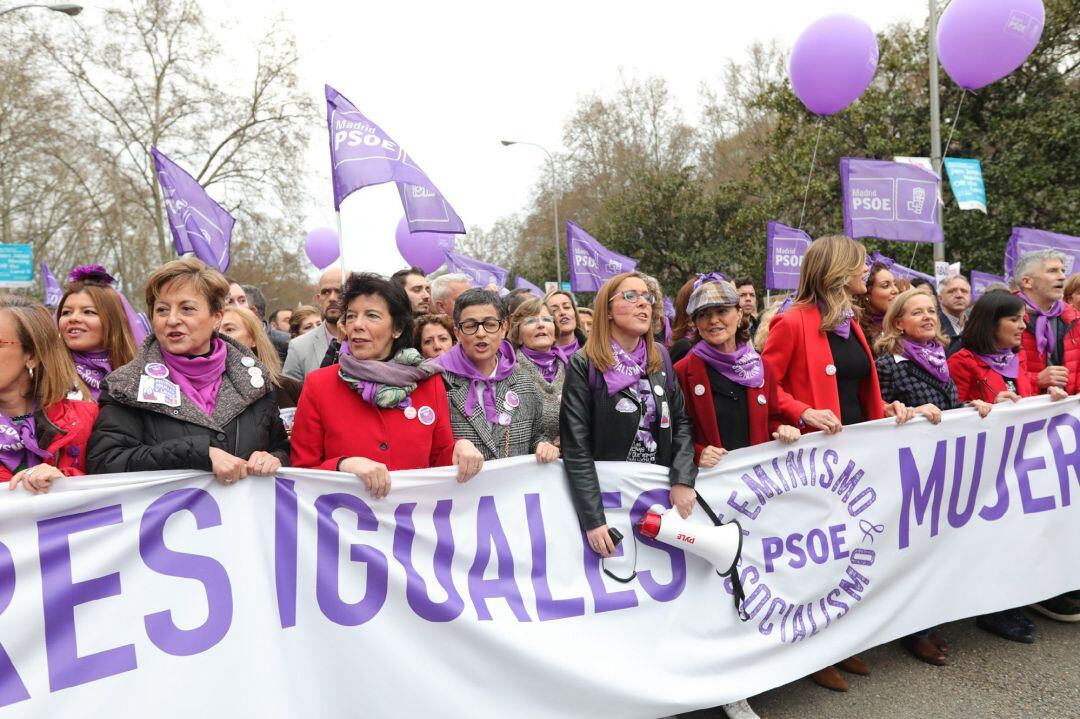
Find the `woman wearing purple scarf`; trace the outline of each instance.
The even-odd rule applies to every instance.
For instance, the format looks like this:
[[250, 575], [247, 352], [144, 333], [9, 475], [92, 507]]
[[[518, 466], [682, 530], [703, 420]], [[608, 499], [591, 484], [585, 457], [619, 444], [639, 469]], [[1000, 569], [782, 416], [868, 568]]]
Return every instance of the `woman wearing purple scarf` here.
[[273, 475], [289, 458], [289, 440], [281, 421], [267, 370], [249, 349], [218, 333], [229, 285], [220, 272], [191, 257], [169, 261], [148, 278], [146, 297], [153, 332], [132, 361], [110, 373], [102, 383], [101, 410], [88, 447], [90, 471], [100, 473], [177, 469], [211, 470], [218, 481], [229, 485], [250, 474]]
[[510, 318], [509, 339], [516, 349], [518, 365], [524, 373], [532, 379], [542, 403], [542, 427], [545, 439], [554, 444], [559, 442], [558, 418], [565, 375], [566, 358], [554, 350], [555, 332], [554, 320], [550, 312], [538, 297], [521, 303]]
[[451, 350], [431, 361], [443, 369], [454, 436], [471, 440], [486, 459], [498, 459], [535, 453], [538, 462], [546, 463], [559, 458], [559, 450], [544, 433], [542, 400], [533, 381], [518, 365], [514, 346], [505, 339], [507, 318], [505, 305], [495, 292], [474, 287], [462, 293], [455, 302], [454, 311], [455, 334], [459, 342]]
[[125, 307], [113, 286], [114, 280], [100, 265], [73, 269], [56, 310], [57, 322], [62, 340], [70, 353], [80, 381], [79, 398], [97, 401], [100, 394], [101, 380], [114, 369], [130, 362], [135, 355], [136, 343]]
[[563, 358], [564, 363], [568, 363], [571, 356], [586, 344], [587, 337], [580, 328], [580, 323], [576, 304], [574, 298], [567, 292], [557, 290], [546, 295], [543, 301], [551, 313], [555, 324], [556, 338], [553, 349]]
[[601, 557], [610, 557], [616, 549], [607, 524], [595, 466], [596, 461], [632, 461], [669, 467], [670, 500], [684, 518], [690, 515], [696, 498], [693, 436], [683, 399], [666, 351], [655, 343], [651, 330], [656, 301], [639, 272], [619, 274], [604, 284], [594, 298], [594, 324], [588, 346], [570, 360], [564, 387], [560, 420], [561, 450], [581, 528], [587, 533], [590, 548]]
[[869, 345], [873, 348], [876, 340], [882, 333], [884, 316], [899, 293], [899, 289], [887, 264], [880, 262], [873, 262], [869, 267], [866, 279], [866, 292], [854, 296], [853, 303], [858, 309], [859, 323]]

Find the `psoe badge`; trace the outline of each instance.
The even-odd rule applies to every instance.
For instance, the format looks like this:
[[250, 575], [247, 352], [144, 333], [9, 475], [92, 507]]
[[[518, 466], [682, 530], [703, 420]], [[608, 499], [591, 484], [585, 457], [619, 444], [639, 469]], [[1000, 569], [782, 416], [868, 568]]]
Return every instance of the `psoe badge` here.
[[138, 397], [138, 402], [162, 404], [174, 408], [179, 407], [181, 402], [179, 386], [165, 379], [160, 379], [145, 375], [140, 378]]
[[417, 417], [421, 424], [428, 426], [434, 424], [436, 417], [435, 411], [429, 406], [422, 406], [417, 413]]

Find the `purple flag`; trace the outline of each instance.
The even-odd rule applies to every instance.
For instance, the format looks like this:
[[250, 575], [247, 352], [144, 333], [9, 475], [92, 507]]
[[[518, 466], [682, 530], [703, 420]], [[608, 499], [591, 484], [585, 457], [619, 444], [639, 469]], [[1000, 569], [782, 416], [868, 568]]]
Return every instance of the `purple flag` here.
[[1050, 249], [1057, 250], [1065, 255], [1065, 272], [1067, 276], [1080, 269], [1080, 265], [1077, 261], [1080, 257], [1080, 237], [1070, 236], [1032, 228], [1014, 227], [1010, 238], [1006, 246], [1004, 264], [1005, 276], [1011, 278], [1016, 262], [1022, 254], [1032, 251]]
[[515, 276], [515, 289], [527, 289], [539, 298], [543, 298], [546, 294], [541, 289], [524, 278], [520, 276]]
[[676, 314], [676, 309], [673, 303], [669, 297], [665, 295], [663, 299], [663, 308], [664, 306], [663, 314], [669, 321], [673, 321]]
[[59, 304], [63, 294], [61, 286], [54, 276], [47, 263], [42, 262], [42, 274], [45, 296], [44, 305], [51, 309], [56, 308]]
[[573, 292], [597, 292], [605, 281], [621, 273], [632, 271], [636, 268], [637, 261], [612, 251], [606, 248], [573, 221], [567, 221], [567, 238], [570, 286]]
[[443, 196], [430, 182], [428, 186], [399, 182], [397, 185], [410, 232], [418, 232], [422, 231], [455, 234], [466, 234], [463, 222]]
[[508, 270], [496, 265], [448, 251], [446, 254], [448, 271], [452, 273], [461, 273], [469, 276], [475, 286], [482, 287], [493, 283], [502, 289], [505, 285], [508, 275]]
[[894, 279], [906, 279], [921, 278], [929, 281], [932, 285], [936, 286], [936, 281], [934, 277], [911, 269], [896, 263], [893, 259], [883, 255], [879, 251], [874, 251], [868, 258], [868, 266], [876, 263], [880, 263], [886, 266], [893, 275]]
[[911, 164], [877, 160], [843, 157], [840, 161], [845, 235], [856, 238], [865, 237], [916, 242], [943, 242], [943, 231], [939, 221], [937, 195], [941, 181], [934, 174]]
[[230, 263], [230, 251], [231, 235], [235, 219], [208, 195], [203, 187], [188, 173], [155, 148], [151, 147], [159, 184], [161, 188], [175, 248], [178, 254], [193, 253], [202, 261], [222, 272], [226, 271]]
[[802, 259], [812, 240], [808, 234], [800, 229], [790, 227], [781, 223], [772, 221], [767, 223], [767, 244], [766, 289], [792, 291], [798, 289]]
[[1004, 278], [991, 274], [973, 270], [971, 273], [971, 301], [974, 303], [981, 295], [985, 293], [987, 286], [992, 283], [1001, 283], [1008, 284]]

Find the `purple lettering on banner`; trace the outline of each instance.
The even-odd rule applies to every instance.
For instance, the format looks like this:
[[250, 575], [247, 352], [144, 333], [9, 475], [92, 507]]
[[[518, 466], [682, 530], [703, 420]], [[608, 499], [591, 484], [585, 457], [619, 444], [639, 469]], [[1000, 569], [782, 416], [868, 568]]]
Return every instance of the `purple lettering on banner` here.
[[75, 514], [38, 521], [39, 549], [43, 601], [45, 644], [51, 692], [71, 687], [135, 669], [137, 665], [134, 644], [128, 644], [80, 657], [78, 653], [75, 613], [76, 606], [96, 600], [119, 595], [122, 591], [119, 572], [79, 582], [73, 582], [69, 537], [74, 534], [102, 527], [121, 524], [123, 520], [122, 509], [119, 504]]
[[200, 530], [221, 525], [220, 509], [211, 495], [203, 489], [185, 488], [168, 492], [154, 501], [144, 513], [140, 525], [139, 549], [141, 557], [148, 568], [162, 575], [194, 579], [203, 585], [207, 600], [207, 619], [202, 625], [191, 629], [181, 629], [174, 624], [170, 609], [147, 615], [144, 620], [148, 637], [153, 644], [166, 653], [177, 656], [190, 656], [207, 650], [219, 643], [230, 629], [233, 612], [231, 584], [225, 568], [217, 561], [209, 557], [179, 552], [166, 548], [164, 541], [165, 525], [171, 516], [183, 510], [190, 512], [195, 519], [195, 527]]
[[[636, 595], [632, 589], [621, 590], [610, 592], [606, 588], [601, 569], [601, 558], [590, 548], [586, 532], [581, 533], [582, 538], [584, 569], [594, 600], [594, 612], [598, 613], [623, 609], [638, 606], [638, 601]], [[604, 509], [613, 509], [621, 507], [621, 494], [617, 492], [605, 492], [601, 495]], [[623, 547], [626, 540], [615, 548], [615, 557], [624, 556]]]
[[452, 567], [455, 545], [450, 517], [453, 504], [451, 499], [437, 501], [433, 514], [433, 519], [436, 535], [436, 545], [433, 560], [435, 577], [448, 597], [444, 602], [436, 602], [431, 599], [424, 579], [416, 570], [412, 561], [412, 549], [415, 533], [412, 515], [417, 503], [406, 503], [398, 506], [395, 511], [395, 529], [393, 547], [393, 555], [406, 571], [406, 598], [411, 609], [420, 617], [430, 622], [449, 622], [460, 616], [464, 608], [464, 601], [453, 582]]
[[1052, 510], [1057, 506], [1052, 496], [1033, 497], [1030, 483], [1030, 472], [1047, 467], [1043, 456], [1024, 457], [1024, 449], [1028, 435], [1041, 430], [1046, 424], [1046, 419], [1022, 424], [1016, 455], [1014, 459], [1014, 470], [1018, 480], [1019, 490], [1023, 512], [1027, 514]]
[[[12, 661], [1, 644], [0, 647], [0, 707], [23, 701], [31, 698]], [[0, 615], [6, 610], [14, 596], [16, 581], [16, 572], [13, 558], [7, 546], [0, 542]]]
[[899, 525], [899, 548], [904, 550], [909, 544], [909, 538], [911, 515], [914, 511], [916, 524], [922, 525], [926, 517], [928, 505], [932, 505], [930, 511], [931, 537], [936, 536], [938, 530], [940, 507], [942, 499], [947, 448], [947, 441], [941, 440], [936, 445], [932, 466], [924, 486], [921, 481], [917, 464], [910, 448], [906, 447], [901, 448], [899, 454], [899, 466], [902, 495]]
[[575, 597], [563, 599], [554, 599], [547, 579], [547, 562], [546, 537], [539, 494], [531, 493], [525, 495], [526, 516], [528, 525], [532, 550], [532, 570], [531, 575], [536, 601], [538, 620], [545, 621], [584, 615], [584, 597]]
[[[1049, 442], [1051, 446], [1059, 483], [1062, 507], [1070, 506], [1071, 502], [1071, 486], [1069, 472], [1070, 467], [1080, 486], [1080, 420], [1070, 414], [1061, 414], [1050, 419], [1047, 431]], [[1057, 430], [1063, 425], [1068, 425], [1072, 432], [1072, 438], [1074, 450], [1068, 453], [1064, 449], [1062, 439]]]
[[356, 514], [356, 531], [377, 531], [378, 521], [370, 507], [357, 496], [341, 493], [321, 495], [315, 502], [318, 526], [317, 534], [316, 598], [322, 613], [330, 620], [343, 626], [358, 626], [370, 620], [380, 611], [386, 600], [388, 584], [388, 562], [386, 556], [375, 548], [361, 544], [349, 544], [350, 561], [367, 563], [364, 597], [353, 604], [341, 600], [339, 568], [339, 542], [341, 530], [332, 513], [342, 507]]
[[971, 476], [971, 484], [969, 488], [967, 501], [963, 511], [958, 508], [965, 464], [964, 460], [966, 441], [965, 437], [958, 437], [954, 461], [954, 476], [950, 496], [947, 515], [950, 526], [954, 528], [960, 528], [966, 525], [974, 512], [977, 495], [981, 480], [984, 453], [986, 441], [986, 432], [981, 432], [978, 436], [976, 449], [975, 466]]
[[283, 629], [295, 626], [296, 622], [298, 528], [298, 500], [295, 488], [295, 481], [279, 477], [275, 479], [275, 585], [280, 623]]
[[[666, 602], [674, 600], [684, 591], [686, 580], [686, 556], [682, 550], [667, 544], [636, 535], [638, 541], [648, 546], [662, 551], [669, 555], [672, 572], [671, 580], [666, 584], [655, 581], [652, 570], [642, 570], [637, 574], [638, 581], [644, 590], [657, 602]], [[670, 509], [670, 490], [665, 488], [648, 490], [639, 495], [630, 511], [631, 526], [636, 527], [651, 507], [658, 504]]]
[[[486, 495], [480, 497], [477, 510], [476, 525], [476, 554], [469, 572], [469, 592], [480, 620], [492, 620], [487, 603], [489, 599], [500, 597], [505, 599], [519, 622], [532, 621], [525, 608], [521, 593], [515, 581], [514, 560], [504, 531], [497, 513], [494, 497]], [[495, 579], [485, 579], [484, 575], [490, 560], [492, 543], [496, 551], [497, 575]]]
[[1009, 506], [1009, 492], [1006, 477], [1008, 466], [1008, 460], [1015, 428], [1009, 425], [1006, 429], [1005, 438], [996, 475], [995, 488], [998, 500], [994, 506], [989, 505], [982, 508], [979, 513], [980, 518], [989, 521], [996, 521], [1004, 515]]

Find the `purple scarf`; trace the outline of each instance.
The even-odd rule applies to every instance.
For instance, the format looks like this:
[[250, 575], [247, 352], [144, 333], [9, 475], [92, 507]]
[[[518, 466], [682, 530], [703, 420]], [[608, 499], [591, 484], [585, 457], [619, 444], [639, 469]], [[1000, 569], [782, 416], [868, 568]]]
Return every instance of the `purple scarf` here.
[[0, 461], [13, 475], [24, 463], [27, 468], [40, 464], [43, 460], [51, 458], [53, 454], [40, 448], [36, 439], [36, 423], [32, 414], [24, 420], [17, 422], [0, 412]]
[[735, 351], [730, 353], [722, 352], [702, 339], [694, 345], [691, 351], [724, 377], [740, 385], [750, 388], [760, 388], [764, 386], [764, 375], [762, 359], [755, 349], [747, 343], [737, 346]]
[[851, 327], [851, 320], [854, 316], [854, 311], [848, 310], [846, 315], [836, 327], [834, 327], [832, 331], [839, 337], [846, 340], [850, 337]]
[[639, 378], [647, 374], [647, 366], [648, 360], [645, 339], [640, 339], [633, 352], [627, 353], [615, 340], [610, 341], [615, 364], [603, 373], [610, 397], [638, 382]]
[[580, 343], [575, 335], [572, 342], [564, 346], [554, 345], [551, 350], [558, 355], [559, 359], [564, 365], [568, 365], [572, 355], [580, 349]]
[[559, 366], [559, 362], [565, 359], [553, 348], [546, 352], [531, 349], [523, 345], [520, 349], [521, 353], [537, 366], [543, 379], [549, 383], [554, 381], [558, 373]]
[[516, 356], [513, 346], [504, 339], [499, 346], [497, 366], [493, 377], [484, 376], [471, 360], [466, 356], [460, 342], [447, 352], [431, 361], [448, 371], [471, 381], [467, 398], [464, 404], [464, 412], [471, 417], [477, 405], [477, 393], [482, 393], [484, 414], [487, 420], [494, 425], [500, 424], [495, 395], [495, 384], [509, 377], [516, 367]]
[[1019, 354], [1008, 349], [989, 355], [975, 354], [975, 356], [984, 362], [991, 368], [999, 374], [1006, 378], [1015, 380], [1018, 376], [1019, 362]]
[[1030, 310], [1030, 313], [1035, 315], [1034, 330], [1037, 350], [1040, 356], [1046, 359], [1053, 353], [1056, 347], [1056, 334], [1053, 327], [1049, 321], [1050, 318], [1060, 317], [1064, 308], [1064, 302], [1060, 300], [1055, 301], [1048, 311], [1044, 312], [1025, 295], [1021, 292], [1018, 296], [1023, 300]]
[[901, 341], [903, 350], [902, 354], [925, 370], [942, 384], [946, 384], [951, 380], [944, 347], [934, 340], [924, 343], [915, 342], [904, 337]]
[[213, 413], [225, 370], [227, 350], [224, 342], [215, 336], [211, 343], [211, 351], [208, 356], [192, 357], [177, 355], [162, 350], [163, 361], [170, 371], [169, 378], [177, 384], [185, 396], [209, 417]]
[[92, 397], [95, 401], [99, 399], [101, 382], [112, 370], [108, 351], [102, 350], [91, 352], [85, 352], [71, 351], [77, 373], [89, 389]]
[[348, 342], [343, 342], [338, 357], [338, 374], [341, 379], [359, 393], [362, 399], [372, 405], [384, 408], [404, 408], [412, 405], [410, 396], [420, 382], [442, 371], [438, 365], [423, 362], [422, 356], [416, 349], [408, 348], [399, 351], [391, 360], [361, 360], [352, 355]]

